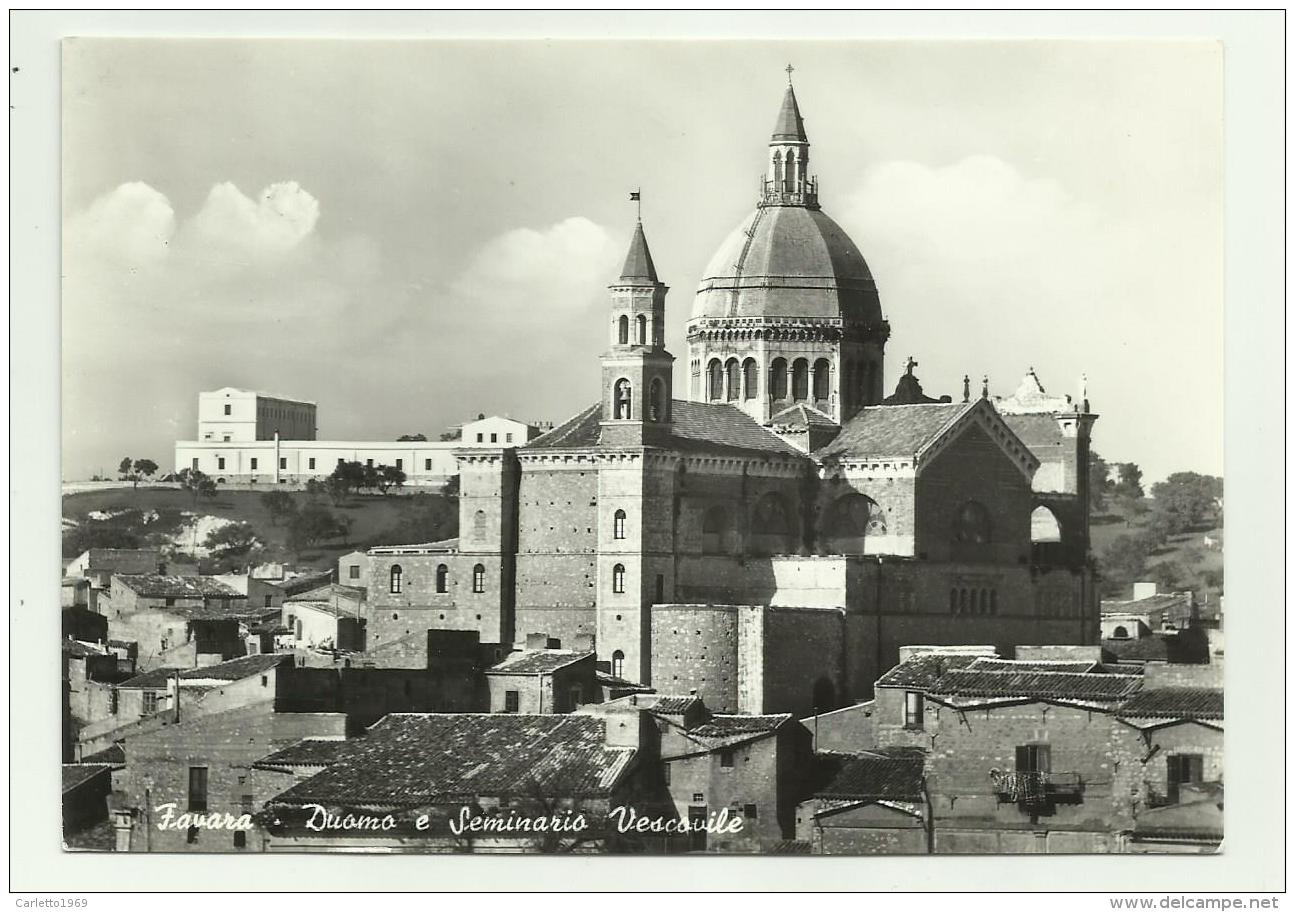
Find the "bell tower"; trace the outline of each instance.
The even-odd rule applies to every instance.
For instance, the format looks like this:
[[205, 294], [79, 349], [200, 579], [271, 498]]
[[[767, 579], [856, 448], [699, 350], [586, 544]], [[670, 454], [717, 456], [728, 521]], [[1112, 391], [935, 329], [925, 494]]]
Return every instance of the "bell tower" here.
[[643, 446], [663, 442], [670, 434], [673, 357], [664, 347], [666, 286], [658, 279], [640, 219], [636, 225], [620, 277], [609, 288], [611, 303], [609, 324], [610, 348], [601, 358], [603, 394], [601, 429], [601, 443], [605, 446]]

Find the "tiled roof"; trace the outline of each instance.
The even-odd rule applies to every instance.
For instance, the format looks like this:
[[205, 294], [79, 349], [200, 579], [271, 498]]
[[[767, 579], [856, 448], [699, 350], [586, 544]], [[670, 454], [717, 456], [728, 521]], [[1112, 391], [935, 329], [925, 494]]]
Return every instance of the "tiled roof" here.
[[1092, 673], [1088, 674], [1026, 671], [1017, 672], [997, 671], [986, 672], [969, 670], [947, 671], [929, 689], [930, 693], [950, 696], [993, 697], [1056, 698], [1103, 702], [1121, 700], [1142, 685], [1142, 680], [1139, 676]]
[[1172, 718], [1218, 720], [1223, 719], [1224, 704], [1222, 689], [1190, 688], [1160, 688], [1140, 691], [1124, 703], [1120, 710], [1120, 716], [1143, 718]]
[[285, 602], [328, 602], [335, 598], [345, 599], [355, 601], [364, 601], [367, 596], [367, 590], [335, 583], [330, 583], [289, 597]]
[[397, 554], [431, 552], [442, 553], [458, 552], [460, 539], [456, 537], [427, 543], [375, 546], [369, 549], [369, 554], [389, 555]]
[[941, 404], [874, 406], [864, 408], [844, 425], [840, 434], [830, 443], [816, 452], [818, 457], [895, 457], [912, 458], [924, 446], [939, 435], [944, 428], [967, 410], [974, 407], [975, 403]]
[[287, 596], [292, 596], [315, 589], [330, 583], [332, 579], [332, 571], [326, 571], [317, 573], [306, 574], [279, 581], [266, 581], [271, 585], [283, 592]]
[[662, 696], [649, 707], [653, 713], [668, 715], [683, 715], [702, 701], [696, 696]]
[[205, 598], [245, 599], [246, 596], [224, 583], [212, 577], [194, 576], [172, 576], [156, 574], [117, 574], [114, 578], [139, 595], [148, 598]]
[[977, 671], [1032, 671], [1086, 673], [1101, 670], [1097, 661], [1041, 660], [1009, 660], [993, 658], [979, 658], [970, 665], [968, 670]]
[[654, 265], [646, 240], [641, 221], [636, 225], [629, 249], [620, 276], [621, 281], [637, 280], [655, 284], [659, 281]]
[[97, 776], [110, 772], [112, 768], [110, 764], [102, 763], [82, 763], [78, 764], [62, 764], [62, 792], [65, 794]]
[[1101, 614], [1119, 613], [1124, 614], [1143, 614], [1182, 605], [1187, 606], [1190, 602], [1190, 593], [1162, 593], [1135, 600], [1101, 600]]
[[800, 840], [782, 840], [770, 847], [767, 854], [778, 855], [806, 855], [811, 854], [811, 842]]
[[336, 761], [352, 742], [339, 739], [332, 740], [324, 739], [305, 739], [258, 760], [257, 766], [327, 766]]
[[559, 669], [591, 657], [595, 653], [588, 651], [536, 650], [513, 653], [497, 664], [487, 670], [486, 674], [549, 674]]
[[105, 650], [95, 648], [91, 645], [74, 640], [65, 639], [61, 641], [61, 647], [63, 652], [68, 655], [75, 658], [81, 658], [106, 654]]
[[783, 410], [772, 416], [769, 423], [776, 426], [837, 428], [838, 424], [828, 416], [811, 407], [804, 404], [797, 404]]
[[596, 670], [595, 677], [599, 685], [621, 691], [633, 690], [642, 693], [652, 693], [652, 688], [646, 685], [642, 685], [601, 670]]
[[535, 791], [551, 798], [606, 796], [619, 782], [636, 753], [632, 748], [608, 748], [605, 743], [605, 720], [590, 715], [398, 714], [387, 714], [331, 766], [273, 798], [270, 805], [300, 805], [306, 803], [339, 803], [351, 807], [410, 807], [474, 799], [478, 796], [523, 796]]
[[816, 793], [815, 797], [834, 799], [916, 801], [922, 799], [924, 756], [915, 752], [910, 754], [888, 755], [869, 753], [860, 755], [846, 761], [833, 779]]
[[[740, 450], [799, 456], [799, 452], [735, 407], [718, 403], [703, 403], [672, 400], [672, 435], [668, 446], [687, 451]], [[529, 442], [523, 449], [595, 447], [600, 442], [601, 405], [595, 404], [547, 433]]]
[[1166, 637], [1156, 632], [1147, 636], [1136, 638], [1107, 638], [1102, 640], [1103, 651], [1119, 660], [1128, 661], [1169, 661], [1169, 643]]
[[772, 732], [794, 717], [790, 714], [775, 714], [773, 715], [713, 715], [705, 723], [690, 730], [690, 734], [706, 738], [729, 738], [742, 735]]
[[1062, 444], [1065, 440], [1060, 424], [1052, 414], [1020, 414], [1004, 413], [1000, 411], [1004, 421], [1027, 446], [1033, 447]]
[[913, 656], [884, 674], [876, 682], [878, 686], [908, 687], [918, 689], [924, 689], [932, 685], [948, 670], [965, 668], [981, 657], [965, 654], [932, 652]]
[[145, 672], [121, 683], [118, 687], [152, 689], [165, 687], [178, 670], [182, 681], [234, 681], [263, 673], [293, 658], [288, 654], [263, 654], [243, 657], [204, 667], [183, 669], [161, 668]]

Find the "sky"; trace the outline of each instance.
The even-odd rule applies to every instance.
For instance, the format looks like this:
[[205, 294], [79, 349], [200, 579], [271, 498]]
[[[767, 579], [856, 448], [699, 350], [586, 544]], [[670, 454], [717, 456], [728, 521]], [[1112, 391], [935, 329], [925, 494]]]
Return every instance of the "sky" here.
[[676, 355], [676, 398], [686, 391], [684, 328], [702, 267], [754, 204], [769, 139], [791, 64], [824, 210], [852, 236], [870, 265], [890, 327], [885, 386], [892, 388], [910, 354], [927, 393], [960, 395], [964, 373], [1008, 396], [1032, 366], [1050, 394], [1077, 394], [1084, 373], [1095, 413], [1094, 448], [1109, 461], [1136, 461], [1151, 482], [1179, 470], [1223, 474], [1223, 340], [1222, 50], [1209, 42], [718, 42], [561, 42], [74, 39], [63, 46], [63, 478], [111, 472], [126, 454], [172, 467], [174, 440], [195, 437], [198, 391], [235, 385], [318, 402], [320, 439], [386, 439], [440, 431], [482, 413], [558, 423], [598, 399], [607, 302], [635, 221], [629, 191], [642, 187], [644, 228], [667, 296], [667, 347]]

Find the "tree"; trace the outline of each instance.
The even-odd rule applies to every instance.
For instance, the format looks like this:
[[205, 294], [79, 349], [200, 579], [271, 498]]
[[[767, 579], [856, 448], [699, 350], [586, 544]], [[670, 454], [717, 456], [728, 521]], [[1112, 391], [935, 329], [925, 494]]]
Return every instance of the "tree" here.
[[1141, 484], [1142, 472], [1138, 465], [1130, 462], [1118, 464], [1119, 481], [1114, 487], [1114, 493], [1120, 497], [1130, 499], [1140, 499], [1144, 497], [1144, 492]]
[[1217, 477], [1201, 475], [1193, 472], [1179, 472], [1171, 475], [1163, 482], [1159, 482], [1152, 486], [1151, 491], [1155, 511], [1165, 516], [1172, 534], [1201, 526], [1208, 520], [1213, 521], [1218, 515], [1217, 501], [1223, 496], [1223, 480]]
[[391, 466], [383, 465], [377, 468], [375, 483], [381, 493], [385, 495], [391, 487], [403, 486], [407, 477], [402, 469]]
[[253, 527], [245, 522], [234, 522], [209, 532], [204, 543], [213, 557], [219, 559], [244, 557], [260, 544], [256, 538]]
[[374, 487], [376, 483], [376, 470], [371, 466], [356, 461], [340, 462], [327, 480], [328, 491], [335, 504], [339, 504], [350, 494], [361, 489]]
[[179, 473], [178, 478], [182, 488], [190, 493], [195, 509], [199, 498], [215, 498], [217, 491], [216, 482], [200, 470], [186, 468]]
[[461, 439], [462, 433], [461, 429], [459, 430], [453, 430], [444, 432], [440, 434], [439, 438], [441, 442], [449, 442], [459, 440]]
[[403, 435], [396, 439], [399, 442], [426, 442], [427, 440], [426, 436], [421, 433], [410, 435]]
[[118, 472], [121, 480], [130, 480], [132, 465], [132, 458], [126, 455], [121, 461], [118, 468]]
[[276, 526], [285, 518], [294, 515], [297, 509], [295, 501], [289, 493], [279, 490], [273, 490], [261, 494], [261, 503], [270, 515], [271, 523]]
[[316, 503], [309, 503], [302, 507], [290, 521], [288, 535], [288, 544], [295, 550], [300, 550], [326, 540], [337, 538], [348, 533], [349, 525], [341, 520], [324, 505]]
[[1167, 592], [1179, 591], [1186, 588], [1187, 575], [1183, 566], [1175, 561], [1166, 561], [1154, 564], [1147, 568], [1145, 575], [1157, 584], [1158, 591]]
[[444, 484], [441, 492], [443, 496], [452, 501], [457, 501], [460, 494], [460, 476], [457, 473], [448, 479]]
[[1146, 561], [1151, 549], [1144, 536], [1134, 535], [1121, 535], [1113, 539], [1101, 556], [1100, 563], [1102, 575], [1111, 588], [1121, 588], [1142, 578], [1146, 571]]
[[1106, 497], [1112, 487], [1109, 478], [1110, 468], [1107, 462], [1095, 451], [1090, 451], [1090, 455], [1088, 479], [1090, 510], [1094, 513], [1100, 513], [1105, 510]]

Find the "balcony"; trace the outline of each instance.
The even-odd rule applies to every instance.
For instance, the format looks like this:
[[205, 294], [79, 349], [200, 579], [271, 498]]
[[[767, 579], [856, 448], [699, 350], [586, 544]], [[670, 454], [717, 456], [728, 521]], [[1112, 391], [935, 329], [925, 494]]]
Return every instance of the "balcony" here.
[[1079, 774], [1074, 772], [1053, 772], [1022, 770], [1014, 771], [990, 770], [990, 776], [995, 796], [1000, 803], [1014, 803], [1030, 813], [1046, 811], [1060, 804], [1077, 804], [1083, 801], [1084, 783]]

